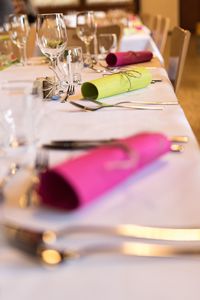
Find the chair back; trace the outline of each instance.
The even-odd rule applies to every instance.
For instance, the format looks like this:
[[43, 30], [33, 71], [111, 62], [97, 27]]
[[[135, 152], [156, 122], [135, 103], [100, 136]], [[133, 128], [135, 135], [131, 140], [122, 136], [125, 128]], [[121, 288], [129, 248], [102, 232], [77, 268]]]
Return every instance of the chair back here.
[[173, 30], [171, 38], [171, 42], [169, 58], [168, 71], [168, 75], [173, 85], [175, 92], [176, 94], [179, 88], [182, 76], [186, 57], [188, 49], [191, 33], [187, 30], [185, 30], [179, 27], [175, 27]]
[[142, 13], [141, 16], [140, 15], [142, 21], [144, 25], [148, 27], [152, 32], [153, 29], [154, 21], [154, 17], [151, 15], [147, 13]]
[[162, 16], [161, 15], [157, 15], [153, 17], [152, 33], [153, 40], [155, 41], [156, 45], [158, 45], [159, 39], [160, 34], [161, 30]]
[[159, 48], [161, 54], [163, 54], [167, 40], [170, 24], [170, 19], [167, 17], [161, 17], [161, 21], [159, 30], [157, 34], [157, 42], [158, 50]]

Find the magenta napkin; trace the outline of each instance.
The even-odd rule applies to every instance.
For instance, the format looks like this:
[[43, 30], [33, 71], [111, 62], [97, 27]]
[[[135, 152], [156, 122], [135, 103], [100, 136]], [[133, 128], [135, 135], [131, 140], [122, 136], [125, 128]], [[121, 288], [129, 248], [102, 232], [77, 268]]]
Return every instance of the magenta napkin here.
[[115, 66], [121, 66], [131, 64], [135, 64], [143, 62], [146, 62], [151, 60], [153, 56], [152, 52], [148, 51], [139, 51], [135, 52], [133, 51], [129, 51], [127, 52], [123, 52], [109, 53], [106, 58], [106, 63], [107, 61], [108, 66], [114, 67]]
[[85, 154], [73, 159], [64, 162], [56, 166], [42, 174], [38, 192], [41, 198], [42, 203], [50, 206], [70, 210], [85, 206], [114, 187], [119, 184], [129, 176], [134, 174], [142, 168], [170, 150], [171, 143], [164, 135], [157, 133], [141, 133], [124, 139], [121, 139], [108, 145], [101, 146], [90, 151]]

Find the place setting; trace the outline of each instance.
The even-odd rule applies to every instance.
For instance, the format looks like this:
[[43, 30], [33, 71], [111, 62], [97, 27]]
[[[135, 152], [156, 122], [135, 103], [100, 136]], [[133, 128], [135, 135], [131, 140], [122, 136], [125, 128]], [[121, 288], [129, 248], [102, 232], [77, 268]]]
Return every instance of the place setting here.
[[[0, 241], [1, 248], [0, 263], [0, 294], [8, 300], [18, 297], [22, 300], [35, 298], [39, 299], [56, 297], [61, 299], [67, 295], [73, 299], [93, 299], [92, 289], [96, 290], [97, 299], [143, 299], [149, 298], [160, 299], [161, 294], [168, 295], [168, 287], [175, 282], [181, 286], [181, 290], [187, 287], [185, 283], [191, 280], [190, 291], [195, 281], [185, 270], [191, 270], [198, 274], [198, 262], [200, 254], [199, 193], [200, 160], [198, 144], [187, 120], [187, 114], [177, 91], [178, 83], [170, 81], [162, 50], [156, 40], [155, 30], [143, 22], [142, 14], [131, 13], [132, 1], [124, 12], [127, 1], [119, 3], [120, 8], [115, 10], [115, 4], [108, 1], [104, 7], [95, 1], [77, 1], [76, 5], [62, 7], [57, 3], [46, 6], [38, 2], [37, 12], [31, 24], [29, 15], [24, 12], [20, 15], [15, 13], [7, 18], [9, 25], [7, 32], [0, 33]], [[182, 59], [175, 50], [171, 63], [175, 68], [175, 62]], [[172, 46], [178, 43], [170, 29], [169, 41]], [[175, 288], [175, 298], [182, 299]], [[13, 55], [13, 42], [18, 56]]]

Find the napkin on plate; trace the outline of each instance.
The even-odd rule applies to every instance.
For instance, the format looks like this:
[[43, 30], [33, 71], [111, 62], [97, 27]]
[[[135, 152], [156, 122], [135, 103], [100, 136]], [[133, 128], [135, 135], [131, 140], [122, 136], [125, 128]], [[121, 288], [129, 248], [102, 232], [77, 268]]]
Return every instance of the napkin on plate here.
[[115, 143], [107, 144], [91, 150], [85, 154], [70, 160], [64, 162], [50, 169], [41, 175], [40, 185], [38, 191], [41, 198], [41, 203], [54, 207], [71, 210], [84, 206], [96, 200], [96, 198], [102, 195], [119, 184], [129, 176], [135, 173], [145, 166], [157, 159], [162, 155], [170, 150], [171, 143], [164, 135], [157, 133], [141, 133], [130, 137], [116, 141]]
[[153, 56], [152, 52], [148, 51], [135, 51], [137, 52], [131, 51], [127, 51], [129, 52], [123, 52], [109, 53], [106, 58], [106, 63], [107, 61], [108, 66], [113, 67], [139, 63], [144, 62], [150, 61], [153, 57]]
[[151, 83], [152, 77], [151, 73], [147, 68], [141, 67], [135, 67], [134, 69], [124, 70], [118, 73], [110, 75], [83, 83], [81, 87], [82, 96], [87, 99], [99, 99], [119, 94], [134, 90], [140, 89], [146, 87]]

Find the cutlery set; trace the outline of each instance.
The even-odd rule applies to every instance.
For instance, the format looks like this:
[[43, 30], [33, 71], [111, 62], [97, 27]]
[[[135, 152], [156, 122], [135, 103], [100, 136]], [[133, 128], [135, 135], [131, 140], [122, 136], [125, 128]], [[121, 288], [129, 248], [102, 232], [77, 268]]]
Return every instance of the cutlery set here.
[[[5, 222], [2, 226], [5, 237], [11, 245], [20, 249], [36, 258], [41, 262], [50, 265], [57, 265], [66, 261], [87, 257], [94, 255], [116, 255], [146, 257], [160, 257], [193, 256], [200, 256], [200, 244], [195, 243], [200, 241], [200, 228], [163, 228], [142, 226], [131, 224], [124, 224], [113, 226], [91, 225], [80, 225], [70, 226], [57, 231], [38, 231], [33, 229], [25, 228], [9, 222]], [[53, 149], [51, 146], [59, 149], [68, 149], [70, 150], [85, 149], [115, 142], [115, 139], [110, 139], [106, 140], [81, 140], [77, 141], [69, 140], [52, 141], [50, 145], [44, 145], [44, 148]], [[97, 236], [105, 237], [111, 237], [116, 238], [113, 240], [109, 238], [109, 242], [105, 244], [105, 241], [93, 242], [93, 240], [85, 245], [77, 248], [71, 247], [62, 248], [58, 247], [57, 242], [64, 238], [69, 238], [78, 235], [93, 235], [96, 241]], [[48, 157], [46, 153], [41, 150], [37, 154], [35, 162], [35, 176], [38, 181], [38, 173], [44, 171], [48, 166]], [[178, 143], [176, 146], [189, 142], [187, 136], [173, 136], [170, 141]], [[32, 201], [31, 198], [36, 184], [35, 180], [27, 193], [28, 202]]]

